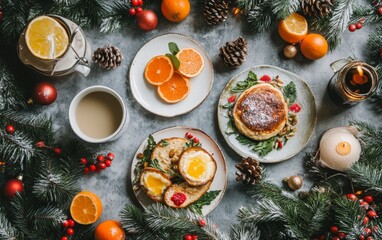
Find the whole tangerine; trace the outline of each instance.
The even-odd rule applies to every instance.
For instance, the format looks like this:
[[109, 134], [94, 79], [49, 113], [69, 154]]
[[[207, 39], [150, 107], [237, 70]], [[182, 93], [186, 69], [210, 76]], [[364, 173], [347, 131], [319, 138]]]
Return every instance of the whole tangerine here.
[[96, 227], [95, 232], [95, 240], [124, 240], [125, 238], [125, 231], [121, 228], [121, 223], [115, 220], [108, 220], [101, 223]]
[[189, 0], [175, 0], [177, 1], [171, 0], [163, 0], [161, 4], [161, 9], [162, 13], [167, 20], [174, 22], [180, 22], [184, 20], [188, 15], [190, 11], [190, 4]]
[[302, 41], [300, 46], [302, 54], [307, 58], [311, 60], [316, 60], [321, 58], [325, 56], [328, 51], [328, 43], [324, 37], [322, 35], [318, 34], [308, 34]]

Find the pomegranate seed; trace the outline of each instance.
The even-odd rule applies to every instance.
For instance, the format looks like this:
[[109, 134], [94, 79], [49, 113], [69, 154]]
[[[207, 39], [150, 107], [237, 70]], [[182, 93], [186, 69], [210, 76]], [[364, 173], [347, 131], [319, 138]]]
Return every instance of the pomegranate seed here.
[[232, 96], [228, 98], [228, 103], [232, 103], [235, 102], [236, 98], [236, 95], [232, 95]]
[[271, 81], [271, 77], [268, 75], [264, 75], [259, 79], [262, 81], [267, 82]]

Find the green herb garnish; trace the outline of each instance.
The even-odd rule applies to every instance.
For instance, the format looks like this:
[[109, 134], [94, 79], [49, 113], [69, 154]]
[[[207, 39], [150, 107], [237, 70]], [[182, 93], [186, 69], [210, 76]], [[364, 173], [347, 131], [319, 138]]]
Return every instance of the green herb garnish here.
[[221, 191], [220, 190], [216, 190], [214, 191], [210, 191], [204, 194], [200, 199], [188, 206], [189, 209], [194, 212], [198, 214], [202, 215], [202, 207], [208, 205], [219, 195]]
[[169, 143], [167, 141], [163, 140], [161, 140], [159, 144], [160, 144], [160, 146], [164, 147], [169, 145]]
[[186, 143], [186, 149], [190, 148], [191, 147], [200, 147], [203, 145], [199, 142], [196, 143], [192, 138], [191, 140], [188, 140], [190, 141]]
[[156, 143], [152, 135], [149, 135], [147, 142], [147, 145], [143, 153], [143, 157], [140, 159], [139, 160], [135, 167], [134, 171], [135, 177], [133, 181], [133, 185], [136, 185], [139, 181], [140, 176], [142, 171], [143, 171], [144, 165], [145, 162], [149, 162], [153, 151], [156, 145]]
[[177, 59], [176, 54], [180, 51], [179, 48], [176, 43], [173, 42], [169, 42], [171, 43], [168, 43], [169, 50], [171, 53], [164, 54], [168, 57], [169, 57], [176, 71], [177, 70], [178, 70], [180, 66], [180, 62], [178, 58]]
[[157, 159], [156, 158], [154, 159], [153, 160], [149, 162], [149, 166], [158, 170], [164, 173], [165, 173], [167, 172], [163, 170], [160, 165]]
[[257, 75], [251, 71], [248, 74], [247, 79], [243, 81], [238, 81], [236, 85], [236, 86], [231, 89], [231, 92], [236, 93], [240, 93], [253, 86], [257, 84], [258, 82]]
[[262, 157], [266, 155], [273, 150], [274, 143], [275, 139], [275, 137], [273, 137], [269, 139], [260, 141], [256, 141], [244, 136], [240, 134], [235, 138], [239, 141], [238, 142], [244, 145], [246, 145], [252, 150], [256, 152]]
[[297, 97], [297, 93], [296, 86], [294, 82], [289, 82], [283, 89], [283, 93], [285, 98], [289, 99], [289, 105], [293, 104], [295, 101]]

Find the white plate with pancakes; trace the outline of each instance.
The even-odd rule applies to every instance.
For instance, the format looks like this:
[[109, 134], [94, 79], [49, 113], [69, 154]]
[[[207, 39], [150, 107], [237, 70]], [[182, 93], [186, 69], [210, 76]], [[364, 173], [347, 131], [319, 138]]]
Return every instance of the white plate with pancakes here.
[[[151, 134], [156, 143], [151, 155], [151, 159], [160, 159], [156, 162], [159, 167], [144, 166], [143, 170], [135, 171], [141, 160], [144, 152], [148, 145], [148, 138], [145, 139], [139, 147], [132, 162], [131, 175], [131, 179], [135, 195], [142, 206], [147, 206], [156, 202], [175, 208], [182, 208], [197, 201], [207, 192], [220, 191], [210, 204], [202, 207], [201, 211], [204, 216], [211, 212], [220, 202], [225, 192], [227, 185], [227, 167], [224, 156], [220, 148], [214, 140], [208, 135], [199, 129], [182, 126], [177, 126], [164, 129]], [[186, 137], [187, 132], [197, 138], [201, 145], [200, 147], [193, 147], [185, 144], [190, 143], [190, 138]], [[191, 165], [194, 160], [204, 162], [203, 174], [194, 171], [201, 165], [196, 168]], [[184, 193], [186, 200], [183, 199], [184, 203], [176, 203], [176, 197], [178, 193]], [[173, 168], [174, 163], [179, 170], [171, 176]], [[140, 174], [139, 178], [136, 178], [136, 174]], [[139, 180], [134, 184], [135, 178]], [[177, 183], [174, 179], [181, 180]], [[162, 168], [162, 171], [157, 170]]]
[[[151, 40], [141, 47], [141, 48], [137, 53], [132, 62], [129, 73], [129, 80], [132, 93], [137, 102], [144, 108], [150, 112], [160, 116], [168, 117], [172, 117], [188, 113], [200, 105], [208, 96], [212, 88], [214, 76], [213, 65], [207, 53], [201, 45], [201, 44], [190, 37], [179, 34], [166, 34], [157, 37]], [[200, 74], [190, 79], [190, 90], [188, 96], [184, 99], [176, 103], [167, 103], [158, 96], [157, 91], [157, 87], [150, 85], [145, 78], [144, 75], [145, 68], [147, 64], [153, 57], [170, 53], [168, 45], [169, 42], [174, 42], [178, 45], [179, 49], [192, 48], [200, 53], [204, 61], [204, 67]]]
[[[218, 122], [220, 130], [227, 143], [236, 153], [243, 157], [250, 157], [264, 163], [271, 163], [280, 162], [289, 159], [297, 154], [305, 147], [314, 131], [316, 123], [316, 107], [314, 95], [308, 85], [302, 78], [295, 74], [277, 67], [265, 65], [253, 67], [242, 72], [237, 75], [230, 80], [225, 87], [220, 97], [218, 105]], [[245, 136], [242, 130], [237, 130], [233, 135], [226, 132], [230, 120], [229, 115], [229, 110], [225, 106], [229, 98], [235, 95], [238, 100], [234, 104], [240, 101], [242, 95], [233, 93], [232, 88], [236, 86], [238, 82], [246, 80], [250, 70], [257, 75], [258, 79], [263, 75], [267, 75], [273, 78], [279, 75], [279, 79], [286, 85], [292, 81], [296, 85], [297, 95], [296, 102], [301, 106], [301, 110], [297, 115], [297, 124], [294, 126], [296, 130], [293, 137], [292, 137], [279, 149], [275, 148], [264, 156], [262, 156], [257, 152], [251, 149], [248, 145], [240, 143], [237, 138], [240, 135]], [[238, 106], [234, 106], [233, 115], [235, 115], [235, 110]], [[255, 122], [262, 122], [258, 119], [252, 119]], [[262, 140], [256, 140], [260, 142], [268, 140], [266, 139]], [[275, 138], [279, 137], [275, 131]], [[258, 110], [256, 103], [254, 108]], [[284, 98], [283, 103], [287, 104]], [[259, 117], [261, 114], [254, 114]], [[233, 120], [237, 123], [237, 118]], [[286, 117], [288, 120], [288, 111]], [[247, 134], [247, 137], [251, 134]]]

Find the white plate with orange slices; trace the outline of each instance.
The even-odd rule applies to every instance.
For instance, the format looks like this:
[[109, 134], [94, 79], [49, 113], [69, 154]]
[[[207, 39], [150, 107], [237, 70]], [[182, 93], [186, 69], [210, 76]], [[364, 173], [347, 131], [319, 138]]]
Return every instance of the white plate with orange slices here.
[[[140, 105], [150, 112], [160, 116], [169, 117], [173, 117], [187, 113], [199, 106], [208, 96], [212, 87], [214, 77], [213, 66], [207, 53], [199, 43], [188, 36], [177, 34], [166, 34], [157, 37], [146, 43], [137, 53], [131, 64], [129, 75], [130, 79], [130, 86], [134, 97]], [[169, 47], [169, 43], [175, 43], [178, 47], [179, 53], [176, 55], [180, 61], [180, 65], [177, 70], [170, 58], [165, 55], [170, 53]]]
[[[185, 208], [200, 214], [206, 215], [212, 211], [220, 202], [225, 192], [227, 185], [227, 167], [224, 156], [220, 148], [212, 138], [201, 130], [189, 127], [181, 126], [177, 126], [164, 129], [153, 133], [142, 142], [133, 158], [131, 170], [131, 179], [134, 192], [140, 204], [144, 207], [158, 202], [176, 209], [181, 208]], [[181, 199], [182, 194], [184, 198]]]

